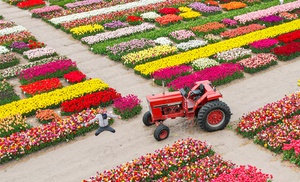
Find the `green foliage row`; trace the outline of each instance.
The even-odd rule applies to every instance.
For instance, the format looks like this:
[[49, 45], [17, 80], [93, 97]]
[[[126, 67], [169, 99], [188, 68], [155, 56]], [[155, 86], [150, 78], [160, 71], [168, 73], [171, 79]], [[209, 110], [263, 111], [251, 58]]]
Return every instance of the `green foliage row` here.
[[20, 60], [18, 59], [14, 59], [8, 62], [0, 63], [0, 69], [3, 69], [14, 66], [20, 63]]
[[296, 53], [289, 55], [276, 55], [279, 60], [284, 61], [289, 61], [295, 58], [300, 56], [300, 52], [296, 52]]
[[1, 98], [0, 102], [0, 106], [3, 105], [10, 103], [14, 101], [16, 101], [20, 100], [20, 97], [15, 93], [13, 89], [12, 90], [0, 91], [0, 98]]
[[77, 0], [49, 0], [51, 6], [52, 5], [57, 5], [63, 7], [65, 6], [65, 4], [77, 2]]
[[286, 151], [283, 151], [283, 160], [287, 160], [291, 162], [293, 164], [298, 165], [296, 166], [300, 167], [300, 157], [299, 153], [298, 155], [296, 154], [294, 149]]

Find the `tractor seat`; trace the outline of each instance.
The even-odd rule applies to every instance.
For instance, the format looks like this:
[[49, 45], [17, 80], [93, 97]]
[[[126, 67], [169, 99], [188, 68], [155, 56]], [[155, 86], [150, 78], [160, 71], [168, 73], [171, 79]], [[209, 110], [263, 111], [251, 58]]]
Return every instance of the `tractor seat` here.
[[205, 88], [203, 84], [200, 84], [198, 88], [199, 89], [194, 90], [194, 96], [195, 94], [194, 100], [195, 102], [204, 94], [205, 90]]

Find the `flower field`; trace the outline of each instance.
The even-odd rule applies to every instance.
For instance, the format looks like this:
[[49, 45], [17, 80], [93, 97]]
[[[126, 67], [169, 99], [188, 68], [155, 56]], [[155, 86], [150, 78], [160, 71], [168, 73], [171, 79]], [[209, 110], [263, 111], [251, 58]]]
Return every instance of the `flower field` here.
[[118, 165], [116, 168], [110, 170], [106, 170], [102, 172], [97, 172], [97, 175], [91, 177], [87, 180], [82, 180], [86, 182], [107, 181], [155, 181], [159, 182], [166, 181], [175, 181], [179, 180], [186, 181], [215, 181], [215, 182], [231, 180], [236, 181], [267, 181], [273, 179], [272, 175], [261, 173], [256, 167], [250, 166], [238, 166], [231, 162], [223, 160], [221, 156], [215, 153], [210, 146], [205, 143], [194, 139], [189, 138], [176, 141], [173, 145], [162, 148], [157, 150], [153, 153], [149, 153], [145, 155], [126, 163]]
[[[300, 1], [286, 0], [284, 5], [279, 5], [277, 1], [252, 1], [248, 0], [238, 1], [166, 0], [127, 0], [123, 1], [117, 0], [106, 1], [96, 0], [70, 1], [47, 5], [42, 0], [3, 0], [29, 12], [32, 18], [39, 18], [87, 46], [91, 52], [104, 56], [123, 65], [137, 75], [152, 80], [158, 85], [166, 84], [170, 91], [193, 86], [196, 81], [209, 79], [216, 86], [226, 84], [234, 80], [243, 78], [246, 73], [250, 76], [276, 65], [281, 61], [288, 61], [300, 56], [300, 10]], [[114, 112], [127, 120], [142, 112], [141, 99], [132, 94], [124, 96], [99, 78], [90, 78], [77, 67], [77, 63], [66, 56], [59, 54], [45, 43], [41, 42], [24, 27], [15, 23], [0, 20], [0, 96], [5, 99], [0, 99], [0, 164], [5, 163], [61, 142], [67, 142], [75, 137], [97, 128], [97, 122], [89, 126], [83, 125], [97, 114], [99, 106], [112, 106]], [[272, 174], [266, 174], [252, 165], [238, 166], [230, 161], [226, 161], [204, 142], [189, 138], [179, 140], [173, 144], [120, 165], [113, 169], [97, 173], [84, 181], [174, 181], [178, 179], [185, 181], [272, 181]], [[238, 121], [237, 132], [242, 136], [253, 139], [256, 143], [276, 153], [283, 153], [283, 159], [300, 166], [300, 150], [299, 146], [300, 134], [300, 93], [296, 92], [245, 115]], [[18, 94], [10, 83], [11, 78], [19, 80], [18, 88], [23, 92]], [[35, 117], [40, 122], [40, 126], [31, 126], [26, 118]], [[59, 109], [58, 114], [52, 109]]]
[[[121, 94], [100, 79], [87, 78], [85, 74], [78, 70], [76, 62], [73, 61], [65, 56], [56, 54], [56, 50], [37, 40], [25, 27], [17, 25], [12, 22], [1, 21], [0, 38], [1, 39], [0, 52], [1, 59], [0, 64], [0, 94], [1, 98], [0, 105], [0, 163], [4, 163], [14, 159], [18, 159], [22, 156], [52, 145], [62, 141], [68, 141], [76, 136], [81, 135], [97, 127], [96, 124], [83, 128], [80, 124], [86, 122], [96, 115], [97, 109], [90, 109], [113, 104], [114, 99], [120, 98]], [[40, 126], [34, 127], [28, 124], [28, 117], [35, 116], [40, 123]], [[20, 84], [21, 93], [16, 92], [14, 88], [15, 86], [10, 83], [11, 78], [17, 78]], [[84, 28], [73, 32], [81, 32], [86, 35]], [[60, 114], [55, 113], [54, 109], [61, 109]], [[133, 107], [139, 107], [140, 111], [142, 106], [134, 104]], [[128, 110], [126, 106], [119, 111]], [[23, 137], [29, 139], [24, 142]], [[22, 64], [19, 63], [22, 58], [23, 60]], [[71, 115], [68, 117], [63, 115]]]
[[46, 124], [41, 125], [37, 127], [28, 127], [24, 122], [24, 118], [18, 116], [15, 121], [14, 125], [21, 125], [22, 123], [23, 128], [27, 128], [27, 129], [12, 133], [8, 128], [4, 128], [2, 127], [8, 124], [12, 124], [7, 122], [8, 119], [2, 121], [7, 121], [4, 123], [1, 122], [1, 132], [0, 145], [0, 153], [1, 163], [4, 163], [14, 159], [18, 159], [25, 155], [55, 144], [63, 141], [67, 141], [67, 142], [77, 136], [96, 128], [98, 124], [94, 124], [85, 129], [81, 124], [95, 117], [97, 110], [93, 109], [88, 109], [79, 113], [66, 118], [61, 120], [55, 120]]
[[[153, 77], [152, 74], [160, 69], [185, 64], [189, 64], [198, 59], [212, 57], [225, 51], [249, 45], [258, 41], [290, 32], [299, 29], [297, 20], [287, 23], [278, 24], [270, 20], [268, 27], [263, 26], [265, 23], [261, 12], [267, 13], [270, 17], [278, 13], [291, 12], [299, 7], [298, 2], [292, 2], [282, 8], [284, 6], [278, 5], [269, 9], [275, 2], [270, 2], [262, 3], [267, 7], [261, 7], [253, 5], [253, 12], [245, 12], [248, 10], [242, 9], [247, 5], [240, 3], [231, 3], [221, 6], [223, 12], [222, 16], [217, 13], [206, 13], [209, 12], [220, 11], [220, 9], [209, 6], [199, 2], [195, 3], [191, 3], [188, 1], [174, 1], [166, 3], [159, 1], [148, 4], [127, 4], [124, 8], [124, 13], [129, 11], [138, 13], [141, 18], [138, 18], [139, 24], [130, 25], [126, 24], [128, 20], [122, 21], [122, 19], [111, 20], [112, 15], [114, 15], [113, 8], [103, 15], [92, 12], [75, 13], [60, 17], [60, 13], [55, 13], [51, 10], [47, 16], [43, 7], [39, 10], [45, 13], [42, 17], [59, 26], [65, 31], [68, 32], [74, 28], [90, 24], [94, 21], [101, 25], [103, 21], [104, 31], [94, 35], [81, 38], [82, 42], [91, 45], [91, 50], [96, 53], [104, 54], [108, 54], [110, 58], [117, 61], [121, 61], [125, 65], [134, 68], [135, 72], [147, 78]], [[112, 49], [114, 46], [126, 44], [131, 47], [136, 47], [136, 44], [142, 36], [144, 40], [151, 41], [165, 37], [169, 38], [169, 44], [176, 46], [180, 50], [178, 54], [169, 56], [169, 52], [158, 52], [155, 48], [149, 50], [149, 46], [144, 46], [124, 51], [124, 48], [120, 50]], [[189, 20], [184, 28], [178, 21], [187, 21], [186, 18], [176, 20], [175, 16], [180, 17], [181, 14], [191, 11], [197, 11], [204, 14], [209, 17], [222, 22], [207, 20], [207, 24], [198, 22], [196, 16]], [[210, 44], [198, 42], [201, 37], [210, 33], [219, 34], [224, 40], [215, 44]], [[280, 60], [284, 60], [288, 59], [279, 52], [288, 52], [286, 47], [273, 44], [272, 51]], [[256, 18], [250, 20], [246, 19], [243, 14], [254, 13]], [[167, 23], [160, 24], [156, 29], [152, 26], [154, 21], [162, 22], [162, 20]], [[140, 11], [135, 7], [149, 9], [147, 14], [138, 12]], [[163, 45], [160, 41], [151, 45], [162, 50], [159, 46]], [[297, 56], [297, 49], [289, 54], [289, 58]], [[178, 32], [184, 32], [185, 37], [178, 38]], [[236, 26], [236, 28], [230, 30], [226, 30], [226, 26], [231, 27]], [[120, 24], [119, 28], [110, 29], [116, 25]], [[253, 48], [253, 53], [258, 53], [257, 48]], [[265, 63], [261, 63], [260, 67], [266, 68]], [[171, 7], [178, 4], [182, 5], [178, 8]], [[73, 26], [66, 29], [66, 23]], [[99, 16], [102, 16], [102, 21], [99, 21]], [[200, 27], [203, 33], [199, 35]], [[165, 16], [170, 14], [170, 19]], [[91, 16], [87, 21], [86, 16]], [[252, 68], [256, 65], [248, 65]], [[247, 25], [243, 24], [253, 21]], [[227, 18], [234, 16], [234, 19]], [[156, 52], [148, 53], [151, 50]], [[184, 7], [182, 3], [187, 3]], [[194, 32], [186, 33], [191, 30]], [[195, 42], [191, 40], [196, 38]], [[149, 29], [150, 31], [142, 32]], [[57, 11], [65, 11], [60, 9]], [[203, 25], [193, 26], [197, 24]], [[96, 43], [104, 41], [106, 42], [100, 43]], [[32, 11], [33, 15], [36, 12]], [[111, 21], [111, 24], [106, 23]], [[249, 70], [244, 71], [249, 73]], [[184, 43], [182, 41], [189, 41]], [[146, 55], [143, 51], [147, 52]]]
[[243, 136], [249, 138], [253, 138], [255, 143], [259, 144], [268, 149], [277, 153], [284, 153], [284, 159], [289, 160], [296, 165], [300, 166], [300, 161], [299, 150], [297, 142], [300, 138], [300, 132], [299, 128], [300, 124], [300, 92], [297, 92], [286, 96], [280, 100], [266, 105], [262, 107], [243, 116], [238, 124], [237, 128], [237, 132]]
[[[79, 5], [68, 4], [74, 9], [67, 11], [71, 8], [64, 8], [54, 5], [31, 10], [32, 16], [40, 18], [72, 35], [75, 39], [80, 39], [82, 43], [90, 45], [93, 52], [98, 54], [107, 55], [113, 60], [122, 62], [126, 66], [134, 69], [134, 72], [146, 78], [153, 78], [154, 72], [169, 67], [192, 64], [202, 58], [213, 59], [221, 64], [228, 62], [239, 62], [243, 67], [242, 72], [253, 73], [266, 69], [271, 66], [276, 65], [276, 62], [260, 61], [254, 58], [249, 62], [250, 55], [255, 54], [272, 52], [271, 57], [277, 56], [274, 60], [286, 61], [298, 56], [299, 52], [297, 40], [299, 25], [298, 15], [293, 12], [300, 7], [299, 1], [289, 1], [283, 5], [279, 5], [272, 1], [253, 4], [249, 1], [240, 2], [220, 3], [218, 7], [218, 2], [204, 3], [200, 1], [193, 2], [188, 0], [173, 0], [166, 2], [162, 0], [148, 2], [134, 1], [115, 6], [118, 1], [113, 1], [109, 4], [105, 2], [86, 2]], [[281, 44], [285, 34], [287, 38], [292, 33], [295, 38], [285, 45]], [[220, 83], [224, 84], [243, 76], [225, 79], [228, 75]], [[244, 52], [239, 52], [234, 49], [251, 48]], [[92, 4], [98, 6], [101, 11], [97, 11], [97, 7], [91, 6]], [[190, 73], [193, 74], [197, 72], [197, 68]], [[245, 9], [248, 5], [252, 9]], [[220, 78], [211, 78], [215, 81]], [[121, 18], [124, 14], [127, 18]]]

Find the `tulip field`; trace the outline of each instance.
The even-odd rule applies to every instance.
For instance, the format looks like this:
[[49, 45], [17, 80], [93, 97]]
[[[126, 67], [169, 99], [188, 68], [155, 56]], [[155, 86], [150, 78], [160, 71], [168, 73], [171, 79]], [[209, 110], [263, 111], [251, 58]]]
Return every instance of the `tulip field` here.
[[233, 181], [251, 180], [254, 181], [268, 181], [272, 179], [272, 175], [263, 173], [253, 166], [238, 166], [231, 162], [223, 160], [221, 156], [215, 153], [207, 143], [189, 138], [177, 141], [172, 146], [167, 146], [152, 153], [145, 155], [126, 163], [120, 165], [115, 168], [116, 169], [106, 170], [100, 173], [98, 172], [96, 176], [92, 176], [89, 180], [82, 180], [86, 182], [89, 181], [93, 182], [100, 181], [155, 181], [159, 182], [168, 181], [213, 181], [215, 182], [232, 180]]
[[[0, 20], [1, 44], [0, 49], [1, 53], [0, 88], [1, 99], [0, 106], [0, 163], [2, 164], [14, 159], [18, 159], [25, 155], [62, 141], [67, 141], [77, 136], [86, 133], [97, 126], [93, 125], [88, 128], [83, 128], [81, 124], [93, 118], [97, 109], [92, 109], [101, 106], [107, 106], [112, 104], [114, 99], [122, 98], [121, 94], [100, 79], [86, 78], [86, 75], [79, 70], [75, 62], [63, 55], [58, 55], [54, 49], [47, 47], [45, 43], [39, 41], [28, 31], [23, 26], [17, 25], [13, 22], [7, 22]], [[37, 127], [31, 126], [26, 118], [36, 115], [41, 125]], [[10, 84], [10, 79], [18, 79], [20, 83], [21, 95], [17, 94], [14, 89], [14, 85]], [[61, 108], [61, 116], [57, 115], [52, 109]], [[21, 141], [23, 137], [28, 138], [28, 141]], [[72, 115], [72, 117], [61, 117], [64, 115]], [[140, 105], [139, 102], [132, 106]], [[21, 99], [21, 96], [26, 97]]]
[[[88, 50], [100, 57], [104, 56], [131, 71], [134, 76], [147, 80], [152, 79], [154, 83], [160, 86], [164, 84], [171, 91], [192, 87], [197, 80], [211, 80], [214, 86], [224, 85], [247, 76], [251, 77], [262, 71], [300, 57], [300, 1], [287, 0], [281, 5], [276, 0], [240, 0], [234, 1], [222, 0], [218, 1], [210, 0], [121, 0], [84, 0], [80, 1], [68, 0], [61, 1], [25, 0], [2, 0], [7, 3], [29, 12], [32, 19], [39, 19], [80, 43], [87, 46]], [[46, 42], [41, 42], [25, 27], [12, 21], [6, 21], [4, 13], [0, 19], [0, 164], [9, 163], [26, 155], [61, 142], [66, 142], [97, 128], [97, 123], [87, 126], [83, 124], [94, 118], [100, 107], [112, 106], [114, 113], [127, 120], [139, 114], [142, 109], [140, 98], [133, 94], [124, 95], [106, 83], [104, 79], [90, 77], [78, 67], [77, 63], [65, 55], [60, 55], [55, 48], [48, 46]], [[214, 151], [212, 146], [202, 141], [191, 138], [185, 138], [128, 162], [95, 174], [83, 180], [92, 182], [101, 181], [176, 181], [211, 181], [215, 182], [236, 181], [272, 181], [274, 174], [268, 174], [251, 165], [238, 165], [224, 159]], [[299, 167], [300, 163], [300, 92], [287, 93], [283, 98], [244, 114], [238, 122], [235, 132], [239, 135], [252, 140], [257, 144], [277, 154], [282, 154], [282, 160]], [[27, 118], [34, 118], [39, 122], [40, 126], [31, 126]], [[13, 85], [11, 80], [17, 80], [19, 84]], [[112, 118], [110, 124], [114, 123]], [[296, 84], [300, 85], [300, 80]]]
[[238, 124], [237, 128], [237, 132], [245, 137], [253, 138], [255, 143], [259, 144], [268, 149], [277, 153], [284, 153], [284, 159], [289, 160], [296, 165], [300, 166], [300, 160], [299, 156], [300, 150], [299, 144], [300, 138], [300, 133], [299, 129], [300, 123], [300, 92], [296, 92], [296, 93], [288, 95], [280, 100], [266, 105], [256, 110], [244, 115]]
[[[233, 80], [243, 77], [244, 72], [252, 74], [276, 65], [278, 61], [286, 61], [297, 57], [299, 53], [297, 40], [299, 27], [298, 10], [300, 6], [298, 1], [292, 1], [283, 5], [279, 5], [275, 2], [254, 3], [250, 1], [223, 3], [212, 1], [204, 2], [200, 1], [174, 0], [166, 2], [158, 0], [149, 2], [132, 1], [116, 6], [110, 6], [118, 1], [101, 4], [103, 12], [97, 11], [90, 1], [75, 4], [69, 3], [65, 9], [56, 5], [48, 6], [31, 10], [32, 17], [40, 18], [52, 25], [70, 34], [84, 44], [89, 45], [94, 53], [109, 56], [112, 60], [120, 62], [125, 66], [133, 69], [135, 73], [147, 78], [154, 78], [155, 72], [161, 72], [165, 68], [182, 65], [190, 65], [202, 58], [210, 58], [221, 64], [220, 66], [202, 63], [205, 69], [210, 68], [213, 75], [203, 79], [210, 79], [216, 85], [225, 84]], [[194, 76], [199, 71], [194, 69], [189, 75], [183, 75], [159, 81], [168, 81], [170, 90], [179, 89], [171, 81], [180, 86], [190, 87], [194, 79], [201, 79]], [[232, 71], [219, 70], [225, 63], [233, 63], [240, 66], [240, 70]], [[190, 82], [185, 83], [180, 80], [190, 79]], [[292, 37], [289, 41], [283, 37]], [[165, 75], [173, 74], [166, 71]], [[245, 9], [248, 5], [252, 9]], [[95, 5], [99, 2], [95, 1]]]

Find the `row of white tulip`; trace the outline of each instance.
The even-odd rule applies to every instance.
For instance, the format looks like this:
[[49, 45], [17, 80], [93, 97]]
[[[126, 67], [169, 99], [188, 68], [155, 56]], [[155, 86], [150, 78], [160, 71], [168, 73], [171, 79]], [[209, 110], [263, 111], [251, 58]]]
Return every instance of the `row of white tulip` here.
[[252, 52], [251, 49], [239, 48], [233, 48], [233, 49], [215, 54], [214, 57], [215, 58], [219, 60], [229, 61], [237, 59], [247, 55], [251, 55]]
[[155, 12], [145, 12], [147, 13], [142, 13], [140, 16], [144, 19], [154, 20], [159, 17], [160, 17], [162, 16]]
[[167, 37], [160, 37], [158, 38], [154, 40], [153, 40], [156, 44], [165, 45], [171, 45], [174, 43]]
[[219, 64], [216, 60], [208, 58], [201, 58], [199, 59], [198, 59], [194, 61], [193, 61], [191, 65], [192, 65], [193, 69], [198, 71], [199, 70], [205, 70], [203, 69], [208, 68], [210, 67], [219, 65]]
[[142, 24], [134, 26], [122, 28], [116, 30], [97, 34], [92, 36], [88, 36], [81, 39], [81, 41], [82, 41], [88, 44], [92, 44], [104, 41], [110, 39], [118, 38], [123, 36], [130, 35], [134, 33], [141, 32], [155, 28], [155, 25], [148, 23], [142, 23]]
[[68, 15], [50, 19], [50, 23], [51, 22], [55, 24], [58, 24], [71, 21], [80, 19], [87, 18], [103, 14], [106, 14], [114, 12], [121, 11], [125, 10], [139, 7], [157, 3], [166, 1], [164, 0], [152, 0], [150, 1], [146, 0], [142, 0], [140, 1], [134, 2], [118, 5], [100, 9], [90, 11], [79, 13]]
[[50, 47], [44, 47], [42, 48], [38, 48], [30, 50], [23, 52], [23, 55], [27, 56], [29, 60], [30, 59], [39, 58], [39, 57], [52, 55], [53, 54], [57, 52], [52, 48]]
[[9, 52], [9, 51], [5, 46], [1, 46], [0, 44], [0, 54], [4, 54]]
[[190, 40], [187, 42], [183, 42], [176, 45], [176, 47], [180, 50], [187, 51], [191, 49], [200, 47], [205, 45], [209, 42], [201, 40], [200, 40]]
[[10, 34], [22, 32], [28, 30], [24, 27], [19, 25], [15, 26], [6, 28], [0, 30], [0, 36], [8, 35]]

